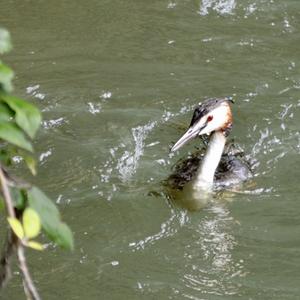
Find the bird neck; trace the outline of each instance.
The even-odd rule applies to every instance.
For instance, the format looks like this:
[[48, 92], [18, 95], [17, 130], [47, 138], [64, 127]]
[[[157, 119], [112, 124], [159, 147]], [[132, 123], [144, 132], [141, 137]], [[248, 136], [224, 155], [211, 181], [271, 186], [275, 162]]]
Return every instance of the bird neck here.
[[194, 183], [193, 184], [196, 188], [201, 189], [205, 189], [210, 190], [213, 186], [214, 176], [217, 168], [221, 159], [222, 154], [225, 146], [226, 140], [224, 134], [220, 131], [215, 131], [211, 136], [206, 153], [203, 159], [200, 167], [194, 179]]

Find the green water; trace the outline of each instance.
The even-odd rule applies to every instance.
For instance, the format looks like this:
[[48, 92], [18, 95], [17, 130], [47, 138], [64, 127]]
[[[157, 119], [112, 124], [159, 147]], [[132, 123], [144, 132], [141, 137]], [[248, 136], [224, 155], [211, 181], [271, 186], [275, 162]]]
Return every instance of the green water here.
[[[35, 103], [43, 110], [44, 121], [35, 146], [39, 163], [39, 177], [33, 180], [56, 201], [66, 221], [74, 233], [76, 244], [75, 252], [70, 253], [51, 246], [43, 253], [28, 251], [30, 267], [43, 299], [281, 299], [299, 299], [300, 237], [299, 167], [300, 139], [299, 129], [300, 105], [300, 63], [299, 59], [300, 19], [300, 2], [296, 0], [277, 1], [257, 0], [108, 1], [103, 0], [79, 1], [25, 1], [9, 0], [1, 4], [1, 24], [11, 31], [15, 49], [5, 60], [16, 70], [15, 93]], [[170, 147], [183, 132], [182, 126], [188, 125], [193, 107], [204, 97], [234, 96], [234, 128], [231, 134], [252, 158], [256, 158], [255, 186], [233, 195], [229, 201], [215, 201], [201, 211], [189, 212], [170, 203], [164, 194], [161, 182], [170, 174], [172, 165], [194, 148], [196, 142], [172, 155], [168, 154]], [[20, 277], [17, 273], [0, 298], [5, 299], [24, 299]]]

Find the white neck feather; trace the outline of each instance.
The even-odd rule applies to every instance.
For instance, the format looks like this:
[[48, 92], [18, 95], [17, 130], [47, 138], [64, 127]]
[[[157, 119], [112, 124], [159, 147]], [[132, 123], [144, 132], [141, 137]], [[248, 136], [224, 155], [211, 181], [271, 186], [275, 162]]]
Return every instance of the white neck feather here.
[[193, 181], [193, 184], [196, 189], [201, 189], [201, 190], [205, 189], [209, 190], [213, 187], [214, 175], [220, 161], [224, 148], [226, 141], [226, 139], [223, 133], [219, 131], [212, 133], [209, 143], [207, 151], [203, 159], [200, 167]]

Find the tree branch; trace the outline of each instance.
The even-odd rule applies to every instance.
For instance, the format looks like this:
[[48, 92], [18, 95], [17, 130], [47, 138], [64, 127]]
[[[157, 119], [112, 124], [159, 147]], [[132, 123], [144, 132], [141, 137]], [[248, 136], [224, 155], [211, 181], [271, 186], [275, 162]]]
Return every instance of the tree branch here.
[[0, 168], [0, 178], [3, 194], [6, 207], [7, 211], [9, 217], [14, 218], [16, 217], [15, 211], [13, 205], [13, 203], [9, 190], [6, 177], [3, 169], [1, 165]]
[[34, 284], [30, 274], [28, 268], [25, 255], [25, 250], [22, 244], [20, 242], [17, 248], [17, 253], [19, 264], [19, 266], [22, 272], [23, 276], [23, 281], [24, 289], [25, 293], [29, 299], [37, 300], [41, 300], [41, 299]]

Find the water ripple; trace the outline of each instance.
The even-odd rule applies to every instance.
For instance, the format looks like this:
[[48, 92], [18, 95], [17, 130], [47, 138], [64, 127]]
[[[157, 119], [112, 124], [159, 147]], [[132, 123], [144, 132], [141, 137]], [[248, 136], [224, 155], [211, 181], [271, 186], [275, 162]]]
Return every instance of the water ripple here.
[[[184, 256], [186, 260], [186, 272], [183, 276], [182, 280], [187, 287], [195, 291], [200, 291], [205, 294], [224, 295], [235, 295], [238, 291], [238, 286], [232, 283], [232, 278], [245, 275], [243, 260], [237, 262], [234, 258], [232, 252], [236, 244], [234, 236], [231, 232], [234, 221], [230, 214], [229, 210], [224, 206], [220, 205], [215, 205], [207, 210], [207, 214], [199, 223], [196, 229], [193, 226], [194, 244], [186, 245]], [[198, 259], [203, 263], [197, 263]]]
[[40, 92], [39, 93], [40, 86], [38, 83], [37, 85], [29, 86], [26, 88], [26, 92], [36, 98], [41, 100], [45, 100], [43, 99], [47, 96], [44, 93]]
[[[110, 148], [108, 157], [106, 160], [98, 170], [101, 182], [106, 183], [110, 183], [112, 178], [118, 177], [123, 182], [129, 181], [138, 169], [140, 160], [143, 155], [146, 148], [148, 149], [156, 146], [161, 143], [158, 141], [154, 141], [146, 145], [146, 141], [151, 132], [156, 128], [167, 122], [174, 117], [181, 115], [192, 110], [194, 106], [192, 105], [185, 105], [179, 109], [179, 111], [174, 113], [167, 110], [165, 110], [157, 120], [148, 122], [144, 125], [140, 125], [131, 129], [131, 135], [130, 139], [124, 139], [115, 146]], [[109, 193], [111, 199], [112, 193], [116, 190], [114, 187]], [[160, 164], [163, 162], [160, 160], [155, 160]]]
[[202, 0], [200, 4], [200, 8], [199, 13], [201, 15], [208, 15], [209, 13], [209, 9], [213, 10], [222, 15], [227, 14], [232, 14], [236, 6], [236, 4], [235, 0]]
[[[129, 247], [134, 251], [138, 250], [143, 249], [147, 246], [152, 245], [159, 240], [165, 238], [175, 235], [178, 231], [178, 228], [182, 227], [187, 221], [188, 219], [187, 213], [183, 211], [179, 211], [178, 215], [173, 209], [171, 213], [171, 215], [166, 221], [161, 224], [161, 228], [160, 231], [152, 235], [150, 235], [136, 242], [133, 242], [129, 243]], [[179, 224], [179, 227], [175, 226]]]

